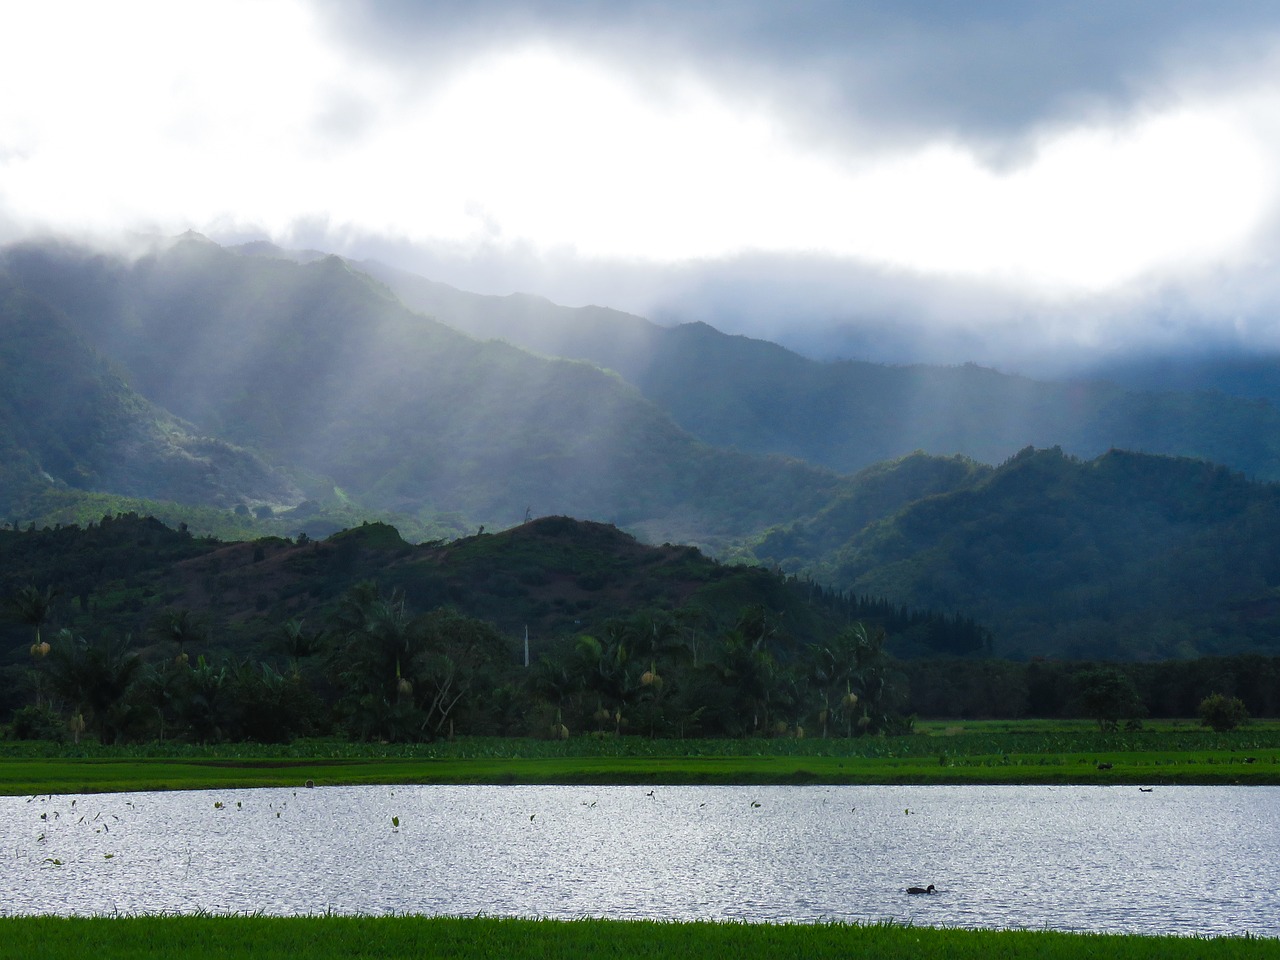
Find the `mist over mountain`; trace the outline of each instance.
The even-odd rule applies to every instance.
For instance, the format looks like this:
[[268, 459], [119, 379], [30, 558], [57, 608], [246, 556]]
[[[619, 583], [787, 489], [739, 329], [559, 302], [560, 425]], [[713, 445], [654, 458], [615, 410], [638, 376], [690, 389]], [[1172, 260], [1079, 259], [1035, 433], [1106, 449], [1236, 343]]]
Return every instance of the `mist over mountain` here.
[[[632, 315], [599, 307], [567, 308], [525, 294], [500, 297], [471, 294], [367, 261], [360, 266], [387, 283], [407, 304], [478, 337], [496, 337], [541, 353], [585, 359], [618, 372], [683, 427], [707, 443], [746, 451], [787, 455], [847, 473], [919, 450], [941, 455], [960, 454], [985, 463], [999, 463], [1026, 446], [1060, 446], [1070, 454], [1091, 458], [1113, 448], [1212, 460], [1261, 479], [1280, 479], [1280, 409], [1252, 400], [1280, 392], [1268, 374], [1275, 366], [1259, 359], [1252, 369], [1256, 390], [1246, 387], [1238, 369], [1224, 368], [1218, 376], [1183, 366], [1142, 377], [1136, 368], [1127, 379], [1143, 389], [1128, 389], [1106, 380], [1040, 381], [969, 364], [959, 366], [889, 365], [861, 361], [813, 361], [768, 341], [723, 333], [701, 322], [664, 327]], [[1186, 391], [1178, 386], [1177, 370], [1185, 370]]]
[[1139, 391], [1213, 392], [1236, 398], [1265, 400], [1273, 405], [1280, 405], [1280, 359], [1279, 355], [1220, 350], [1198, 354], [1133, 356], [1096, 364], [1089, 369], [1094, 375]]
[[120, 367], [140, 395], [215, 435], [253, 449], [291, 471], [308, 499], [351, 498], [371, 511], [397, 511], [413, 515], [460, 514], [478, 523], [509, 527], [526, 515], [570, 514], [627, 525], [657, 539], [717, 540], [780, 522], [802, 503], [816, 509], [840, 479], [830, 471], [796, 462], [712, 449], [694, 439], [620, 378], [585, 362], [537, 357], [508, 344], [481, 341], [408, 309], [383, 286], [336, 257], [297, 261], [237, 254], [190, 234], [134, 260], [53, 244], [15, 246], [4, 255], [5, 268], [27, 292], [63, 312], [76, 332]]
[[[160, 22], [144, 7], [105, 11], [83, 0], [73, 8], [27, 5], [9, 33], [25, 38], [0, 65], [10, 88], [25, 92], [5, 102], [0, 164], [0, 240], [30, 239], [50, 230], [87, 238], [196, 229], [223, 242], [263, 241], [394, 264], [471, 291], [535, 291], [562, 303], [611, 305], [661, 322], [690, 321], [782, 344], [809, 356], [910, 364], [977, 363], [1039, 379], [1087, 373], [1099, 363], [1227, 350], [1275, 358], [1280, 290], [1273, 267], [1280, 239], [1280, 140], [1275, 137], [1280, 14], [1259, 2], [1080, 6], [1056, 0], [1030, 5], [759, 3], [654, 6], [510, 2], [475, 5], [266, 0], [270, 9], [173, 7]], [[96, 41], [86, 46], [63, 43], [68, 18]], [[67, 83], [27, 83], [29, 76], [67, 77]], [[170, 50], [155, 42], [162, 35], [185, 38]]]
[[302, 496], [286, 474], [271, 467], [254, 453], [203, 432], [140, 396], [126, 384], [124, 371], [91, 348], [56, 310], [18, 287], [0, 271], [0, 479], [0, 510], [6, 517], [20, 511], [24, 495], [43, 486], [59, 485], [73, 489], [111, 491], [123, 495], [230, 507], [238, 502], [261, 503], [295, 502]]

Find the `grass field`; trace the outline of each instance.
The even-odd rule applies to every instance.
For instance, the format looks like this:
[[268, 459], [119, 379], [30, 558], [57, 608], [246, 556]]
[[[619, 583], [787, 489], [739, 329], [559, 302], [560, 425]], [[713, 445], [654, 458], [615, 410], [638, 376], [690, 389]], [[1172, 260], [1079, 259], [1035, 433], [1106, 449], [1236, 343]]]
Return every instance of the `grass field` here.
[[41, 917], [0, 919], [0, 958], [121, 960], [145, 957], [196, 957], [327, 960], [341, 958], [485, 958], [590, 960], [597, 957], [750, 960], [849, 958], [911, 958], [915, 960], [1003, 960], [1007, 958], [1106, 958], [1112, 960], [1147, 958], [1226, 960], [1280, 957], [1280, 941], [1249, 938], [1206, 939], [1057, 933], [1040, 931], [983, 931], [943, 930], [895, 925], [784, 925], [585, 920], [575, 921], [413, 917], [367, 918], [152, 917], [67, 919]]
[[1280, 784], [1280, 725], [1271, 721], [1221, 735], [1189, 724], [1167, 723], [1140, 731], [1104, 733], [1086, 725], [1026, 722], [922, 724], [916, 735], [884, 738], [714, 741], [581, 738], [567, 741], [475, 738], [419, 745], [387, 745], [313, 741], [284, 745], [149, 745], [125, 747], [0, 742], [0, 794], [77, 793], [134, 790], [251, 787], [350, 784], [448, 783], [649, 784], [969, 784]]

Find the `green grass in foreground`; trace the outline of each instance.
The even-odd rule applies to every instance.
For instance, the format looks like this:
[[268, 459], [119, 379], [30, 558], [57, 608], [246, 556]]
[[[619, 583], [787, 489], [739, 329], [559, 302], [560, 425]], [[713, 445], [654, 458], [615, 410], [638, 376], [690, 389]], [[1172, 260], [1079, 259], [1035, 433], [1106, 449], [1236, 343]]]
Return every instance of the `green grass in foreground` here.
[[767, 960], [786, 958], [883, 958], [1000, 960], [1004, 958], [1107, 958], [1111, 960], [1130, 958], [1280, 958], [1280, 939], [1150, 937], [1022, 931], [943, 930], [896, 925], [787, 925], [586, 920], [576, 921], [402, 917], [377, 918], [147, 917], [74, 919], [35, 917], [0, 919], [0, 958], [92, 958], [102, 960], [166, 956], [306, 960], [365, 957], [394, 958], [521, 958], [589, 960], [596, 957]]

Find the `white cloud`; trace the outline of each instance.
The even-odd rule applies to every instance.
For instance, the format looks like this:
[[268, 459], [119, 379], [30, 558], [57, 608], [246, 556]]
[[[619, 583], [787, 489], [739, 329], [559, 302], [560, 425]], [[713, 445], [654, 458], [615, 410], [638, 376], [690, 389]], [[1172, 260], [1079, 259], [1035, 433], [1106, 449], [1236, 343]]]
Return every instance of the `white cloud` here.
[[286, 242], [295, 235], [360, 254], [357, 237], [386, 236], [403, 244], [528, 262], [529, 255], [601, 277], [631, 262], [688, 273], [700, 264], [757, 256], [843, 262], [860, 271], [886, 271], [903, 283], [974, 283], [1068, 306], [1080, 297], [1129, 297], [1142, 286], [1256, 262], [1271, 250], [1256, 245], [1275, 213], [1280, 154], [1280, 96], [1263, 71], [1164, 83], [1158, 99], [1065, 117], [1020, 133], [1015, 163], [995, 166], [950, 127], [897, 143], [812, 135], [813, 105], [795, 102], [803, 87], [737, 89], [726, 84], [734, 70], [702, 70], [690, 55], [664, 73], [624, 57], [584, 53], [582, 37], [516, 35], [509, 45], [456, 50], [432, 70], [333, 38], [330, 24], [304, 1], [54, 3], [8, 5], [0, 38], [0, 213], [20, 229], [264, 232]]
[[980, 165], [971, 154], [945, 144], [890, 161], [851, 185], [855, 196], [849, 214], [862, 213], [870, 221], [842, 252], [895, 267], [976, 277], [1067, 292], [1112, 287], [1151, 271], [1237, 255], [1274, 200], [1274, 172], [1260, 144], [1247, 131], [1217, 118], [1212, 110], [1200, 108], [1146, 118], [1127, 128], [1083, 128], [1061, 131], [1041, 141], [1029, 161], [1013, 170], [993, 171]]

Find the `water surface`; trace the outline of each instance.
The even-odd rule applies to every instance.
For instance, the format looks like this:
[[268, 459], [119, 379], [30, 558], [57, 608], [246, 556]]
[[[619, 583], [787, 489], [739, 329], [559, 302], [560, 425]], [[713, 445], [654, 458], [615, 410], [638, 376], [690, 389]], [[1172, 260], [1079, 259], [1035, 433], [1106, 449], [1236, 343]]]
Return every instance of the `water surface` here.
[[[389, 913], [785, 921], [896, 921], [945, 926], [1280, 936], [1280, 826], [1280, 788], [1252, 787], [1046, 787], [1040, 786], [776, 787], [378, 786], [0, 798], [0, 914], [94, 914], [178, 912]], [[940, 890], [934, 896], [908, 896], [905, 886], [932, 883]]]

